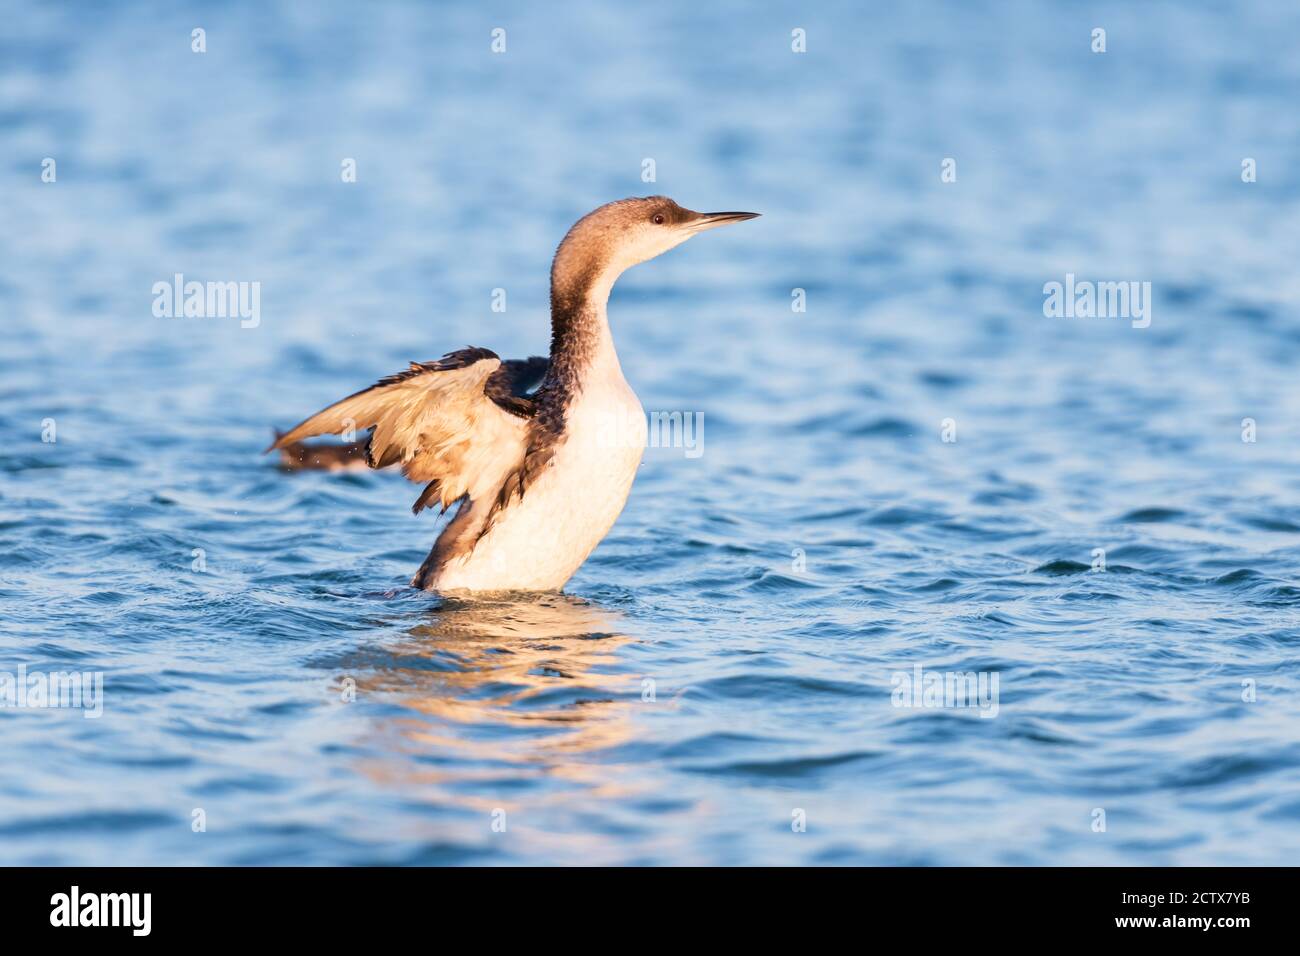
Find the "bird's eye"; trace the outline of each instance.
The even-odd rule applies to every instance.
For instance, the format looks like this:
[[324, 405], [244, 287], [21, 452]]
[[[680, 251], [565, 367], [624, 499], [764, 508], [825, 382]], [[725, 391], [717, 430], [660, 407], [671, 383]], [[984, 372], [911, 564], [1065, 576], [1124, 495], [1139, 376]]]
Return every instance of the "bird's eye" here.
[[657, 213], [653, 215], [652, 220], [654, 224], [661, 225], [665, 222], [665, 216], [661, 213]]

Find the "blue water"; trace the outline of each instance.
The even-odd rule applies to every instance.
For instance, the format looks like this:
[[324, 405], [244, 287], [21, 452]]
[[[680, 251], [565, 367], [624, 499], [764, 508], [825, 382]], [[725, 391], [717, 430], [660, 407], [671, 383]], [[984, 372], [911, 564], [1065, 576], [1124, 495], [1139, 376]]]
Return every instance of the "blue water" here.
[[[0, 2], [0, 670], [103, 672], [103, 714], [0, 706], [0, 863], [1288, 864], [1300, 848], [1300, 289], [1295, 222], [1300, 211], [1300, 10], [1286, 4], [743, 4], [441, 6], [409, 3], [50, 4]], [[546, 351], [548, 256], [572, 220], [609, 199], [655, 191], [696, 209], [756, 209], [764, 218], [709, 234], [623, 277], [610, 308], [625, 371], [647, 409], [703, 415], [703, 455], [652, 448], [619, 524], [561, 595], [511, 603], [446, 602], [404, 587], [437, 533], [437, 520], [408, 512], [417, 490], [391, 473], [285, 475], [259, 453], [271, 432], [380, 376], [472, 343], [514, 358]], [[1151, 327], [1124, 320], [1045, 318], [1042, 286], [1065, 277], [1152, 283]], [[154, 317], [152, 288], [173, 277], [261, 283], [260, 322]], [[998, 714], [893, 706], [894, 675], [917, 667], [998, 677]], [[506, 53], [490, 52], [492, 28], [507, 29]], [[192, 28], [206, 29], [207, 53], [190, 52]], [[1089, 50], [1096, 26], [1107, 29], [1107, 53]], [[807, 53], [790, 51], [792, 29], [806, 29]]]

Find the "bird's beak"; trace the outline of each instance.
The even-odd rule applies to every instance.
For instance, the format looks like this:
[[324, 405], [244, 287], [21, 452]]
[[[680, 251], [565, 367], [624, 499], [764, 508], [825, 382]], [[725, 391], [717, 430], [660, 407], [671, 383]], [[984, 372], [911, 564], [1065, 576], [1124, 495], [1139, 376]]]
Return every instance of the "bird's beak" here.
[[726, 225], [759, 217], [760, 214], [751, 212], [728, 211], [724, 212], [700, 213], [699, 218], [690, 223], [692, 232], [699, 232]]

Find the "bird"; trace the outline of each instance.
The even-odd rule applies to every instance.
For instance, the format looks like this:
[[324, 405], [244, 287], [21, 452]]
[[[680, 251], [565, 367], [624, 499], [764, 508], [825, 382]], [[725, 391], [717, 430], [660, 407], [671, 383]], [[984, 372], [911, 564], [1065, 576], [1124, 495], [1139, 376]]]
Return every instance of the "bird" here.
[[[411, 510], [416, 514], [433, 505], [456, 510], [411, 581], [411, 587], [442, 593], [560, 591], [609, 531], [624, 508], [641, 460], [648, 430], [643, 407], [623, 375], [608, 319], [607, 304], [613, 285], [625, 270], [666, 252], [706, 230], [759, 217], [755, 212], [695, 212], [664, 196], [626, 198], [603, 205], [576, 221], [559, 244], [550, 269], [551, 344], [549, 356], [505, 361], [488, 348], [468, 347], [409, 367], [323, 409], [276, 438], [266, 451], [280, 450], [285, 466], [330, 467], [362, 459], [372, 469], [398, 465], [407, 479], [424, 485]], [[356, 435], [370, 434], [332, 453], [314, 455], [302, 440], [321, 435]]]

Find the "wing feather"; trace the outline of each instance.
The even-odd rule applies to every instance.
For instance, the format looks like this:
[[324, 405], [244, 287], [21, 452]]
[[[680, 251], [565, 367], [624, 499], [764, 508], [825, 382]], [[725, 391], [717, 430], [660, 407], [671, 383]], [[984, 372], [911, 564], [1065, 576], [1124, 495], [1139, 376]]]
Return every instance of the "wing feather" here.
[[[391, 376], [320, 411], [278, 438], [268, 451], [314, 436], [372, 429], [367, 460], [373, 468], [400, 463], [407, 478], [427, 485], [415, 503], [416, 512], [438, 501], [445, 508], [466, 495], [472, 498], [495, 493], [506, 475], [524, 458], [533, 406], [531, 398], [489, 394], [500, 390], [500, 378], [489, 388], [489, 382], [504, 365], [491, 350], [470, 348], [450, 353], [436, 362], [412, 363], [408, 370]], [[507, 362], [512, 373], [518, 366]]]

